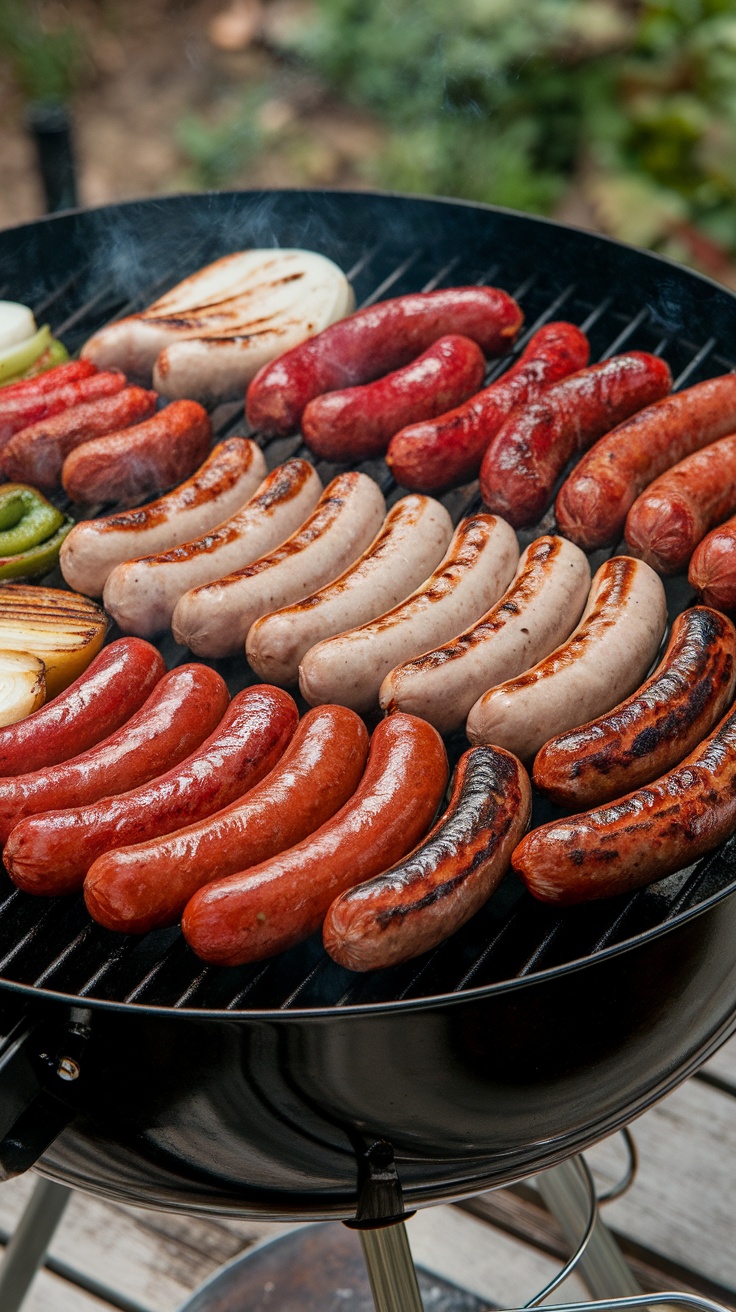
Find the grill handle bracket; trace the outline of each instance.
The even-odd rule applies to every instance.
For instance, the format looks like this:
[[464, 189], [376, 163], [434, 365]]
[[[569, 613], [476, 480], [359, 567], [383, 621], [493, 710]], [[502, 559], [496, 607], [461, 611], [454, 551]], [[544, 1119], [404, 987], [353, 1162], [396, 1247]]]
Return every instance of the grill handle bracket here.
[[78, 1082], [82, 1076], [82, 1057], [90, 1032], [90, 1012], [84, 1008], [72, 1008], [60, 1030], [22, 1016], [0, 1045], [0, 1180], [7, 1180], [23, 1173], [35, 1165], [46, 1150], [76, 1115]]

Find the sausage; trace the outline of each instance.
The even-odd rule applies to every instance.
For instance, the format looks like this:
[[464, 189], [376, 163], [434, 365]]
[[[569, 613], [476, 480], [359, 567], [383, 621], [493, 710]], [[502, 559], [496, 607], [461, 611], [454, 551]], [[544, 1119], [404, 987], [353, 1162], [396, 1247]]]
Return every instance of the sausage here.
[[83, 673], [52, 700], [21, 721], [0, 730], [0, 777], [17, 776], [57, 764], [85, 751], [121, 727], [141, 706], [166, 672], [165, 662], [156, 648], [135, 638], [124, 638], [112, 643], [98, 654]]
[[441, 338], [408, 365], [372, 383], [324, 394], [311, 400], [304, 410], [301, 425], [306, 444], [320, 458], [335, 461], [356, 462], [384, 455], [393, 436], [407, 425], [420, 420], [428, 420], [465, 400], [481, 386], [485, 371], [485, 358], [478, 345], [467, 337], [449, 335]]
[[547, 742], [536, 756], [532, 778], [538, 790], [563, 807], [579, 810], [604, 803], [654, 779], [680, 761], [714, 726], [730, 705], [736, 686], [736, 631], [728, 619], [709, 608], [697, 607], [684, 611], [674, 622], [668, 648], [655, 672], [633, 695], [604, 716]]
[[559, 537], [545, 536], [531, 543], [522, 555], [516, 576], [499, 601], [473, 625], [448, 642], [391, 670], [382, 683], [379, 696], [380, 706], [389, 713], [399, 710], [422, 716], [444, 734], [462, 726], [472, 706], [486, 690], [525, 671], [556, 649], [569, 635], [582, 615], [590, 587], [590, 568], [586, 557], [577, 547]]
[[654, 480], [633, 504], [626, 517], [625, 538], [632, 551], [662, 574], [674, 574], [685, 569], [695, 548], [711, 527], [718, 524], [736, 509], [736, 434], [732, 434], [690, 455]]
[[322, 491], [322, 484], [314, 468], [305, 460], [293, 459], [272, 471], [240, 510], [213, 529], [168, 549], [117, 565], [108, 576], [103, 593], [104, 605], [123, 631], [148, 636], [165, 631], [169, 625], [177, 602], [188, 590], [222, 577], [254, 561], [289, 537], [312, 511]]
[[93, 597], [101, 596], [108, 576], [116, 565], [150, 553], [163, 551], [210, 530], [236, 512], [251, 495], [266, 476], [266, 463], [260, 449], [250, 440], [235, 436], [217, 444], [194, 475], [165, 496], [132, 510], [77, 523], [63, 542], [60, 557], [62, 574], [70, 587]]
[[511, 864], [530, 892], [542, 902], [569, 905], [630, 892], [690, 865], [726, 839], [736, 829], [736, 710], [725, 715], [715, 731], [692, 751], [679, 766], [652, 783], [602, 807], [545, 825], [526, 836], [513, 853]]
[[299, 715], [293, 699], [279, 689], [256, 685], [240, 693], [230, 702], [220, 723], [196, 750], [166, 772], [132, 790], [83, 805], [31, 815], [15, 826], [4, 849], [3, 861], [14, 883], [27, 893], [46, 896], [69, 894], [80, 890], [89, 867], [103, 853], [165, 834], [207, 817], [232, 803], [263, 778], [279, 760], [296, 727]]
[[582, 370], [546, 388], [537, 400], [520, 408], [505, 421], [487, 448], [480, 468], [480, 489], [488, 509], [507, 518], [516, 528], [536, 523], [552, 500], [555, 484], [569, 458], [584, 450], [615, 425], [667, 393], [673, 383], [668, 365], [658, 357], [642, 352], [630, 352]]
[[208, 454], [212, 439], [212, 429], [207, 411], [195, 401], [177, 400], [142, 423], [82, 444], [66, 457], [62, 472], [62, 487], [72, 501], [90, 504], [107, 501], [129, 503], [160, 490], [173, 486], [183, 478], [191, 476]]
[[307, 712], [281, 758], [265, 779], [239, 800], [209, 818], [167, 835], [103, 854], [94, 862], [85, 879], [84, 894], [89, 912], [98, 923], [118, 932], [141, 933], [176, 922], [193, 893], [209, 882], [218, 880], [261, 862], [297, 844], [332, 817], [351, 797], [361, 778], [368, 751], [368, 734], [362, 721], [348, 709], [330, 706]]
[[211, 658], [242, 652], [251, 625], [262, 616], [302, 598], [338, 577], [369, 545], [385, 516], [385, 501], [377, 484], [365, 474], [353, 472], [337, 476], [327, 487], [311, 515], [294, 534], [274, 550], [227, 577], [185, 593], [177, 603], [172, 618], [172, 630], [176, 641], [191, 648], [194, 653]]
[[223, 716], [229, 700], [226, 685], [219, 674], [204, 665], [188, 664], [173, 670], [161, 679], [139, 711], [118, 730], [88, 750], [62, 763], [8, 779], [0, 779], [0, 844], [5, 844], [13, 827], [28, 815], [80, 805], [135, 788], [174, 766], [202, 743]]
[[26, 427], [65, 411], [79, 404], [114, 395], [127, 386], [127, 379], [122, 372], [116, 370], [107, 372], [98, 372], [61, 385], [54, 390], [48, 390], [7, 397], [0, 388], [0, 451], [15, 433]]
[[457, 765], [451, 798], [444, 814], [419, 846], [394, 867], [341, 894], [330, 906], [323, 927], [324, 948], [337, 963], [353, 971], [365, 971], [397, 965], [434, 948], [464, 925], [490, 897], [509, 868], [511, 854], [528, 827], [532, 795], [527, 774], [516, 757], [498, 748], [476, 747], [464, 753]]
[[247, 659], [258, 676], [276, 683], [289, 685], [298, 681], [299, 664], [308, 650], [318, 642], [374, 618], [402, 600], [426, 579], [446, 552], [453, 533], [450, 515], [439, 502], [427, 497], [411, 495], [398, 501], [389, 512], [377, 536], [362, 555], [338, 579], [302, 600], [258, 619], [250, 629], [246, 643]]
[[731, 612], [736, 611], [736, 516], [710, 532], [697, 547], [690, 564], [688, 579], [693, 588], [697, 590], [702, 601], [721, 610]]
[[13, 383], [4, 383], [0, 389], [0, 401], [3, 402], [23, 397], [37, 397], [71, 383], [76, 383], [98, 372], [98, 366], [90, 360], [71, 360], [46, 370], [30, 378], [21, 379]]
[[584, 549], [591, 550], [616, 543], [621, 535], [628, 511], [644, 488], [667, 469], [702, 447], [736, 430], [736, 375], [730, 374], [709, 380], [658, 402], [617, 427], [600, 440], [580, 462], [563, 485], [557, 498], [556, 515], [559, 529]]
[[11, 481], [28, 482], [44, 491], [52, 491], [59, 487], [64, 460], [73, 449], [90, 439], [115, 432], [146, 419], [154, 413], [157, 401], [157, 393], [137, 387], [127, 387], [113, 396], [84, 403], [21, 430], [9, 440], [2, 453], [1, 461], [5, 477]]
[[313, 705], [334, 700], [363, 714], [375, 708], [383, 679], [396, 665], [445, 641], [489, 609], [506, 588], [516, 569], [519, 551], [515, 534], [503, 520], [481, 514], [460, 522], [445, 557], [429, 579], [401, 603], [374, 620], [315, 645], [304, 655], [299, 672], [300, 689], [306, 701]]
[[394, 434], [385, 457], [397, 483], [412, 490], [442, 491], [477, 478], [483, 456], [493, 438], [511, 411], [517, 406], [534, 400], [545, 387], [585, 367], [589, 357], [589, 342], [581, 330], [571, 323], [559, 322], [543, 326], [531, 338], [516, 364], [505, 372], [502, 377], [464, 403], [437, 418], [411, 424]]
[[411, 294], [379, 302], [336, 323], [262, 367], [249, 386], [246, 397], [246, 414], [251, 427], [271, 435], [287, 435], [297, 429], [308, 402], [324, 393], [368, 383], [406, 365], [445, 334], [460, 334], [477, 343], [487, 356], [501, 354], [513, 340], [524, 318], [521, 309], [507, 293], [495, 288], [472, 286]]
[[352, 798], [312, 835], [284, 853], [199, 890], [188, 903], [181, 922], [184, 936], [195, 952], [206, 961], [232, 965], [263, 959], [285, 950], [317, 931], [336, 895], [390, 867], [414, 847], [426, 833], [445, 790], [448, 775], [446, 754], [440, 737], [430, 725], [413, 717], [398, 715], [382, 721], [373, 732], [366, 771]]
[[530, 760], [545, 742], [610, 710], [639, 685], [656, 655], [667, 622], [665, 593], [660, 578], [644, 563], [622, 555], [606, 561], [596, 573], [582, 620], [567, 641], [528, 671], [489, 690], [472, 707], [467, 720], [467, 733], [471, 743], [492, 743], [514, 752], [523, 761]]

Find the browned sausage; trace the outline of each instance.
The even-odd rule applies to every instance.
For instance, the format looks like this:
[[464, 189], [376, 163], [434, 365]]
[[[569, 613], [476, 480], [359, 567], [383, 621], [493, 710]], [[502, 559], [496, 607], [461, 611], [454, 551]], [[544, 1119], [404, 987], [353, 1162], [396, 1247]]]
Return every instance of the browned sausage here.
[[174, 485], [191, 476], [207, 455], [213, 436], [207, 411], [196, 401], [175, 401], [142, 423], [79, 445], [65, 460], [62, 472], [62, 486], [72, 501], [89, 504], [110, 501], [122, 504], [129, 503]]
[[736, 612], [736, 516], [726, 523], [711, 531], [698, 546], [691, 560], [688, 576], [689, 583], [698, 591], [702, 601], [723, 611]]

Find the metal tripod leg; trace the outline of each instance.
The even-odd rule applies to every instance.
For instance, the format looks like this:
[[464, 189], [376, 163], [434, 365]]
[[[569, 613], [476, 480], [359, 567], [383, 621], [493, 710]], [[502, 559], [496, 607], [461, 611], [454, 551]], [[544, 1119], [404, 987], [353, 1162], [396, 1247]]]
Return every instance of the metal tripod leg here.
[[[607, 1226], [597, 1214], [589, 1241], [577, 1264], [576, 1269], [592, 1296], [600, 1300], [639, 1294], [641, 1290], [622, 1255], [618, 1245]], [[589, 1206], [589, 1201], [583, 1178], [577, 1166], [577, 1159], [572, 1159], [546, 1171], [535, 1178], [535, 1183], [548, 1209], [556, 1219], [572, 1249], [576, 1247], [585, 1228]]]
[[18, 1312], [43, 1259], [72, 1192], [64, 1186], [39, 1177], [29, 1202], [9, 1242], [0, 1265], [0, 1309], [4, 1312]]
[[375, 1305], [376, 1312], [424, 1312], [414, 1263], [404, 1221], [386, 1227], [361, 1230], [359, 1235]]

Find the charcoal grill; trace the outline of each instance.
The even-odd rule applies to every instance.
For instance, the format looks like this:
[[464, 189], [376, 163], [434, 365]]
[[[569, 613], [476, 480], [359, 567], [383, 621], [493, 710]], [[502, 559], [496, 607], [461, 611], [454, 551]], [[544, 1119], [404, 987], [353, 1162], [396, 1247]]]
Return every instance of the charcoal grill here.
[[[329, 961], [316, 938], [267, 963], [230, 970], [201, 966], [174, 929], [137, 939], [112, 935], [89, 922], [81, 900], [40, 902], [14, 890], [3, 873], [0, 893], [0, 1168], [7, 1178], [32, 1166], [51, 1181], [151, 1207], [278, 1219], [346, 1219], [369, 1226], [397, 1219], [405, 1208], [468, 1196], [554, 1166], [631, 1120], [694, 1071], [730, 1035], [736, 1022], [736, 844], [730, 841], [711, 857], [631, 896], [561, 912], [535, 904], [511, 875], [477, 916], [446, 944], [410, 964], [356, 976]], [[196, 267], [238, 248], [276, 244], [320, 250], [347, 270], [360, 304], [411, 291], [472, 282], [491, 282], [512, 291], [525, 310], [525, 329], [511, 356], [490, 364], [489, 379], [501, 373], [537, 327], [554, 318], [571, 318], [590, 335], [593, 360], [630, 347], [665, 354], [680, 388], [732, 368], [736, 350], [736, 296], [667, 261], [555, 223], [484, 206], [386, 195], [296, 191], [175, 197], [61, 215], [0, 233], [0, 296], [28, 302], [73, 351], [107, 320], [142, 307]], [[455, 521], [479, 504], [475, 483], [443, 498]], [[228, 406], [213, 414], [219, 435], [244, 431], [242, 407]], [[263, 444], [269, 467], [304, 448], [296, 436]], [[243, 659], [217, 663], [234, 692], [251, 680]], [[360, 466], [379, 481], [390, 503], [400, 495], [383, 461]], [[692, 600], [683, 579], [667, 582], [671, 616]], [[160, 646], [170, 667], [188, 658], [168, 637]], [[537, 799], [535, 823], [554, 814]], [[550, 514], [523, 541], [553, 526]], [[317, 465], [326, 481], [339, 467]]]

